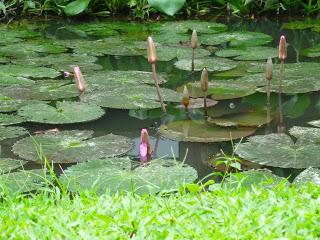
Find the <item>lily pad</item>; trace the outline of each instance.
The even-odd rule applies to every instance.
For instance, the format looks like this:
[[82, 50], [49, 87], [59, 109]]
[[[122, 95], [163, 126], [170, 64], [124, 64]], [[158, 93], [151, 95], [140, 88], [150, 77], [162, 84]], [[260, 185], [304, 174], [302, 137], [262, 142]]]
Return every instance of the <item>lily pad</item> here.
[[17, 172], [4, 174], [5, 175], [0, 175], [0, 184], [2, 188], [6, 189], [11, 193], [21, 193], [28, 192], [41, 189], [43, 187], [49, 182], [47, 181], [52, 181], [52, 177], [44, 170], [42, 169], [36, 169], [32, 170], [25, 171], [27, 170], [25, 170]]
[[212, 125], [207, 123], [203, 121], [197, 121], [185, 120], [183, 121], [177, 121], [173, 122], [163, 125], [159, 128], [159, 133], [164, 137], [174, 140], [178, 141], [191, 142], [214, 142], [229, 141], [240, 138], [248, 136], [255, 132], [256, 128], [225, 128]]
[[309, 124], [317, 127], [320, 127], [320, 120], [316, 120], [308, 122]]
[[239, 60], [253, 61], [254, 60], [262, 60], [266, 59], [270, 57], [274, 58], [278, 56], [278, 49], [270, 47], [259, 46], [259, 47], [236, 48], [229, 48], [220, 50], [215, 53], [218, 57], [234, 57], [234, 59]]
[[[119, 86], [134, 85], [149, 84], [153, 85], [154, 81], [152, 77], [152, 72], [138, 71], [99, 71], [101, 72], [96, 72], [86, 77], [86, 80], [89, 85], [103, 85], [108, 86], [111, 84], [118, 84]], [[163, 83], [167, 81], [167, 76], [163, 73], [159, 74], [158, 75], [159, 84]]]
[[[189, 101], [188, 109], [197, 109], [204, 108], [204, 98], [199, 98], [193, 99], [195, 98], [190, 98]], [[219, 103], [218, 102], [214, 100], [206, 98], [207, 107], [209, 108], [214, 106]], [[185, 108], [185, 106], [183, 105], [178, 105], [177, 108]]]
[[263, 165], [286, 168], [306, 168], [310, 166], [315, 167], [320, 167], [320, 162], [319, 145], [317, 144], [320, 139], [320, 129], [315, 128], [297, 127], [290, 128], [290, 134], [297, 138], [296, 142], [293, 141], [290, 136], [283, 134], [276, 134], [260, 135], [251, 137], [245, 142], [238, 145], [236, 152], [239, 156], [247, 160]]
[[25, 119], [19, 116], [11, 114], [12, 115], [0, 113], [0, 125], [9, 125], [21, 123], [26, 121]]
[[320, 57], [320, 45], [318, 45], [308, 48], [304, 49], [301, 53], [301, 55], [308, 57]]
[[305, 185], [309, 183], [312, 183], [316, 185], [320, 185], [320, 170], [316, 168], [309, 167], [303, 171], [294, 179], [293, 184], [300, 185]]
[[11, 171], [22, 166], [27, 163], [26, 161], [14, 159], [8, 158], [0, 158], [0, 174], [3, 174]]
[[104, 115], [105, 111], [100, 107], [96, 105], [92, 104], [85, 103], [79, 102], [72, 102], [65, 101], [61, 102], [57, 102], [55, 107], [48, 105], [43, 103], [26, 105], [18, 110], [18, 115], [22, 117], [28, 121], [35, 122], [53, 124], [63, 124], [85, 122], [92, 121], [97, 119]]
[[26, 134], [28, 133], [26, 129], [21, 127], [16, 127], [10, 126], [8, 127], [0, 126], [0, 141], [4, 140], [5, 139], [15, 138]]
[[229, 42], [231, 46], [257, 46], [264, 45], [271, 42], [273, 38], [269, 35], [259, 32], [249, 32], [243, 31], [239, 32], [235, 31], [236, 32], [225, 32], [214, 34], [203, 36], [201, 40], [201, 43], [207, 45], [218, 45]]
[[69, 190], [76, 191], [86, 189], [94, 190], [99, 194], [104, 194], [108, 188], [112, 192], [131, 192], [132, 190], [139, 194], [147, 193], [154, 194], [163, 191], [170, 191], [177, 190], [184, 185], [182, 184], [193, 182], [197, 177], [197, 173], [195, 169], [185, 164], [183, 164], [174, 160], [167, 160], [161, 159], [153, 160], [146, 165], [142, 165], [132, 169], [133, 162], [127, 158], [114, 158], [110, 159], [103, 159], [90, 161], [69, 167], [60, 178], [63, 183], [67, 185]]
[[[207, 70], [212, 72], [215, 71], [226, 71], [237, 67], [238, 63], [232, 60], [224, 58], [217, 58], [210, 57], [206, 58], [196, 58], [194, 62], [195, 66], [194, 70], [197, 71], [201, 71], [206, 66]], [[179, 69], [187, 71], [191, 71], [191, 56], [190, 59], [182, 59], [176, 62], [175, 63], [175, 67]]]
[[214, 22], [210, 22], [193, 20], [187, 20], [183, 21], [169, 21], [164, 23], [160, 26], [159, 30], [167, 33], [173, 32], [178, 33], [187, 33], [192, 32], [193, 28], [194, 29], [199, 33], [208, 34], [212, 34], [225, 31], [227, 30], [227, 26], [224, 24]]
[[35, 83], [35, 81], [22, 77], [17, 77], [9, 75], [4, 73], [0, 73], [0, 87], [13, 85], [17, 84], [21, 86], [26, 86], [31, 85]]
[[10, 65], [0, 65], [0, 72], [4, 72], [9, 75], [13, 76], [31, 78], [35, 79], [38, 78], [55, 78], [62, 74], [61, 73], [53, 69], [44, 67], [28, 66], [22, 65], [16, 65], [12, 64]]
[[227, 178], [226, 179], [224, 183], [224, 187], [231, 188], [236, 188], [241, 186], [242, 189], [250, 189], [254, 186], [266, 187], [267, 188], [272, 188], [276, 187], [283, 182], [288, 183], [288, 181], [284, 178], [274, 175], [271, 171], [265, 170], [250, 170], [248, 171], [247, 171], [231, 174], [231, 176]]
[[0, 112], [11, 112], [16, 111], [23, 106], [30, 104], [36, 103], [40, 103], [42, 101], [32, 100], [26, 100], [16, 99], [0, 94]]
[[28, 100], [53, 100], [69, 98], [76, 97], [79, 95], [75, 84], [70, 84], [70, 81], [62, 80], [56, 80], [52, 81], [41, 81], [36, 84], [29, 86], [16, 86], [18, 85], [0, 88], [0, 94], [10, 98]]
[[131, 141], [127, 137], [110, 134], [94, 138], [92, 138], [93, 131], [84, 131], [73, 130], [69, 131], [63, 131], [56, 133], [46, 133], [42, 135], [38, 135], [24, 138], [15, 143], [12, 148], [13, 152], [22, 158], [31, 161], [42, 162], [41, 158], [38, 155], [37, 146], [42, 146], [42, 151], [47, 158], [49, 162], [62, 163], [83, 162], [91, 159], [95, 159], [118, 156], [127, 153], [132, 147]]
[[[219, 80], [217, 81], [213, 81], [209, 82], [208, 87], [207, 96], [211, 96], [214, 100], [220, 100], [238, 98], [250, 95], [254, 93], [255, 93], [255, 86], [242, 84], [242, 85], [237, 84], [230, 81]], [[201, 97], [203, 97], [203, 93], [200, 86], [200, 82], [193, 82], [191, 83], [185, 84], [187, 88], [190, 96], [194, 98]], [[176, 90], [181, 93], [182, 93], [183, 89], [183, 85]]]
[[226, 117], [214, 118], [209, 117], [208, 122], [213, 123], [219, 126], [225, 127], [242, 126], [249, 127], [253, 127], [257, 126], [259, 127], [270, 122], [271, 122], [273, 116], [268, 119], [267, 118], [267, 111], [263, 111], [259, 110], [261, 111], [254, 111], [246, 113], [242, 113], [230, 115], [227, 115]]
[[[141, 108], [149, 109], [161, 107], [158, 101], [158, 97], [156, 92], [156, 88], [151, 86], [146, 85], [134, 86], [129, 86], [131, 85], [121, 87], [120, 85], [116, 85], [109, 89], [102, 89], [85, 94], [83, 100], [86, 102], [94, 103], [98, 105], [103, 107], [123, 109], [143, 109]], [[181, 96], [180, 98], [179, 94], [172, 90], [171, 89], [161, 88], [161, 90], [164, 101], [173, 102], [180, 102]]]

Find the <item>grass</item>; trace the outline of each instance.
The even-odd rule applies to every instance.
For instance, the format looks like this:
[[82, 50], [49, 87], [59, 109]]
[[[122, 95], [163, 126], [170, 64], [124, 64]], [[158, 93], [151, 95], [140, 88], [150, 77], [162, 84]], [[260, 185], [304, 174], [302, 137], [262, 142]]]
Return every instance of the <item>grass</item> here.
[[257, 187], [250, 190], [238, 189], [217, 189], [212, 192], [192, 193], [180, 193], [163, 197], [146, 195], [142, 196], [133, 195], [129, 193], [112, 195], [107, 193], [101, 196], [88, 192], [82, 192], [71, 199], [68, 194], [62, 194], [57, 186], [54, 190], [40, 192], [33, 196], [10, 195], [2, 196], [0, 207], [0, 239], [141, 239], [273, 239], [277, 238], [288, 239], [312, 239], [320, 237], [320, 187], [309, 185], [302, 188], [286, 185], [282, 185], [273, 190]]

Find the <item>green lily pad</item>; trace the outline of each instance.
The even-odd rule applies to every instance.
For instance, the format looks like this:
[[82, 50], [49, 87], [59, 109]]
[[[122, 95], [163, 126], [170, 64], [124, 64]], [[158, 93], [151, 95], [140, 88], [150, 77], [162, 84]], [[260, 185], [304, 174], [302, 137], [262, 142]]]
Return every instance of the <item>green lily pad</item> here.
[[[193, 99], [195, 98], [190, 98], [189, 101], [188, 109], [197, 109], [204, 108], [204, 98], [199, 98]], [[207, 109], [214, 106], [219, 103], [218, 102], [214, 100], [206, 98]], [[185, 106], [181, 104], [175, 107], [179, 108], [185, 108]]]
[[16, 115], [12, 115], [0, 113], [0, 125], [9, 125], [21, 123], [26, 121], [25, 119], [21, 117]]
[[[190, 47], [191, 41], [191, 35], [183, 34], [178, 34], [175, 32], [170, 32], [170, 37], [168, 37], [168, 33], [166, 32], [158, 32], [160, 33], [156, 33], [152, 34], [152, 36], [153, 40], [157, 48], [157, 44], [162, 44], [163, 46], [167, 45], [168, 46], [177, 46], [182, 47], [180, 46]], [[146, 44], [145, 42], [144, 46]]]
[[13, 145], [12, 151], [23, 159], [39, 162], [42, 162], [38, 155], [37, 149], [37, 145], [42, 147], [42, 151], [47, 158], [49, 162], [62, 163], [83, 162], [91, 159], [95, 159], [118, 156], [127, 153], [132, 147], [131, 141], [127, 137], [110, 134], [94, 138], [92, 138], [93, 131], [84, 131], [72, 130], [70, 131], [63, 131], [56, 133], [46, 133], [42, 135], [38, 135], [31, 137], [27, 137], [20, 140]]
[[226, 127], [242, 126], [247, 127], [253, 127], [257, 126], [259, 127], [270, 122], [274, 116], [272, 115], [269, 120], [268, 118], [267, 120], [267, 111], [263, 111], [259, 110], [261, 111], [254, 111], [245, 113], [241, 113], [230, 115], [228, 115], [224, 117], [217, 118], [213, 118], [209, 117], [208, 122], [213, 123], [219, 126]]
[[320, 120], [316, 120], [308, 122], [308, 124], [318, 127], [320, 127]]
[[185, 20], [183, 21], [169, 21], [162, 24], [161, 24], [159, 29], [158, 30], [168, 33], [174, 32], [177, 33], [187, 33], [192, 32], [193, 28], [194, 29], [199, 33], [208, 34], [212, 34], [225, 31], [227, 30], [227, 26], [223, 24], [214, 22], [210, 22], [193, 20]]
[[[138, 71], [99, 71], [101, 72], [96, 72], [86, 77], [86, 80], [89, 85], [103, 85], [108, 86], [111, 84], [116, 84], [120, 86], [133, 85], [149, 84], [153, 85], [154, 81], [152, 77], [152, 72]], [[167, 81], [167, 76], [163, 73], [159, 74], [158, 75], [159, 84], [163, 83]]]
[[26, 134], [28, 133], [26, 129], [22, 127], [16, 127], [10, 126], [8, 127], [0, 126], [0, 141], [4, 140], [5, 139], [15, 138]]
[[21, 193], [33, 191], [38, 190], [45, 186], [48, 182], [52, 181], [52, 178], [45, 170], [41, 169], [35, 169], [33, 170], [29, 170], [27, 171], [25, 170], [17, 172], [4, 174], [5, 175], [0, 175], [0, 184], [2, 188], [6, 189], [11, 193]]
[[[250, 170], [248, 171], [247, 171], [231, 174], [231, 176], [227, 178], [226, 179], [224, 183], [224, 187], [231, 188], [235, 188], [240, 187], [243, 189], [250, 189], [254, 186], [258, 186], [268, 188], [272, 188], [276, 187], [283, 182], [288, 183], [288, 181], [284, 178], [275, 175], [271, 172], [267, 170]], [[210, 191], [210, 186], [209, 189]]]
[[0, 73], [0, 87], [14, 85], [18, 84], [18, 85], [22, 86], [26, 86], [31, 85], [35, 83], [35, 81], [22, 77], [17, 77], [9, 75], [4, 73]]
[[61, 124], [76, 123], [92, 121], [97, 119], [104, 115], [105, 111], [100, 107], [96, 105], [92, 104], [85, 103], [79, 102], [72, 102], [65, 101], [61, 102], [57, 102], [55, 107], [48, 105], [43, 103], [26, 105], [18, 110], [18, 115], [22, 117], [28, 121], [35, 122], [53, 124]]
[[[242, 85], [237, 84], [230, 81], [219, 80], [217, 81], [210, 81], [208, 85], [207, 96], [211, 96], [214, 100], [220, 100], [238, 98], [250, 95], [254, 93], [255, 93], [255, 86], [242, 84]], [[191, 83], [185, 84], [187, 88], [190, 96], [194, 98], [203, 97], [204, 93], [202, 91], [200, 86], [200, 82], [193, 82]], [[176, 90], [181, 93], [182, 93], [183, 89], [183, 85]]]
[[320, 167], [320, 162], [319, 145], [317, 144], [320, 139], [320, 129], [315, 128], [297, 127], [290, 128], [290, 134], [297, 138], [296, 143], [287, 134], [276, 134], [260, 135], [251, 137], [245, 142], [238, 145], [236, 152], [239, 156], [247, 160], [263, 165], [286, 168], [306, 168], [310, 166], [315, 167]]
[[282, 28], [286, 29], [295, 30], [301, 30], [313, 28], [318, 26], [319, 24], [319, 20], [317, 19], [307, 19], [303, 21], [295, 21], [284, 23], [282, 24]]
[[293, 184], [300, 185], [305, 185], [309, 183], [313, 183], [315, 185], [320, 185], [320, 170], [316, 168], [309, 167], [303, 171], [294, 179]]
[[[104, 107], [122, 109], [146, 109], [159, 108], [160, 105], [155, 87], [146, 85], [134, 86], [136, 85], [130, 85], [121, 87], [121, 85], [116, 85], [109, 89], [102, 89], [90, 92], [84, 95], [83, 99], [85, 102], [94, 103], [100, 106]], [[170, 89], [162, 88], [161, 87], [161, 91], [164, 101], [171, 102], [180, 102], [181, 97], [178, 93]]]
[[24, 100], [11, 98], [7, 96], [0, 94], [0, 112], [11, 112], [16, 111], [23, 106], [30, 104], [37, 103], [41, 103], [41, 101], [33, 100]]
[[[210, 72], [217, 71], [226, 71], [237, 67], [238, 63], [232, 60], [224, 58], [217, 58], [209, 57], [207, 58], [196, 58], [194, 62], [195, 66], [194, 70], [197, 71], [202, 71], [203, 68], [206, 67], [208, 71], [212, 71]], [[175, 63], [175, 67], [179, 69], [187, 71], [191, 71], [191, 66], [192, 62], [191, 61], [191, 57], [188, 59], [183, 59], [176, 62]]]
[[14, 159], [8, 158], [0, 158], [0, 174], [3, 174], [9, 172], [22, 166], [27, 163], [26, 161]]
[[211, 124], [206, 123], [203, 121], [196, 121], [186, 120], [184, 121], [177, 121], [169, 123], [170, 124], [162, 125], [159, 129], [159, 133], [164, 137], [174, 140], [178, 141], [191, 142], [214, 142], [229, 141], [240, 138], [248, 136], [255, 132], [256, 128], [226, 128], [215, 126]]
[[320, 57], [320, 45], [318, 45], [308, 48], [304, 49], [301, 53], [301, 55], [308, 57]]
[[207, 45], [218, 45], [229, 42], [231, 46], [257, 46], [264, 45], [271, 42], [273, 38], [269, 35], [259, 32], [247, 32], [243, 31], [239, 32], [235, 31], [236, 32], [225, 32], [203, 36], [201, 40], [201, 43]]
[[239, 60], [253, 61], [254, 60], [262, 60], [266, 59], [270, 57], [274, 58], [278, 56], [278, 49], [270, 47], [259, 46], [259, 47], [236, 48], [229, 48], [220, 50], [215, 53], [218, 57], [234, 57], [234, 59]]
[[92, 36], [101, 37], [105, 36], [106, 37], [112, 35], [118, 35], [118, 32], [113, 29], [112, 27], [112, 23], [108, 22], [106, 23], [83, 23], [78, 25], [72, 26], [77, 30], [82, 31], [86, 33], [87, 35]]
[[133, 169], [131, 167], [134, 163], [128, 158], [106, 158], [108, 159], [93, 160], [75, 165], [64, 171], [65, 174], [60, 177], [61, 182], [67, 185], [69, 190], [76, 191], [86, 189], [95, 191], [99, 194], [104, 194], [108, 188], [112, 192], [130, 192], [134, 189], [135, 193], [141, 194], [146, 193], [155, 194], [162, 191], [170, 191], [177, 190], [184, 185], [182, 184], [193, 182], [197, 177], [197, 173], [195, 169], [185, 164], [172, 160], [157, 159], [152, 161], [145, 165], [141, 165]]
[[0, 88], [0, 94], [11, 98], [27, 100], [55, 100], [76, 97], [79, 95], [75, 84], [69, 84], [70, 82], [66, 80], [56, 80], [52, 81], [40, 81], [33, 85], [29, 86], [16, 86], [18, 85]]
[[62, 74], [61, 73], [53, 69], [44, 67], [28, 66], [22, 65], [16, 65], [12, 64], [10, 65], [0, 65], [0, 72], [4, 72], [9, 75], [13, 76], [31, 78], [35, 79], [38, 78], [55, 78]]

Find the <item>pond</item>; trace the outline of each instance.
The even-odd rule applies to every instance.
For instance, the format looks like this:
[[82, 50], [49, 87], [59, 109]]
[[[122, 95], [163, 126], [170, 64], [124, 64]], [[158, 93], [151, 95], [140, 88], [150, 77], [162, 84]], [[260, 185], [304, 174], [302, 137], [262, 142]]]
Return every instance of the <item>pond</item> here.
[[[9, 163], [7, 158], [29, 160], [23, 164], [23, 169], [38, 169], [44, 156], [55, 162], [55, 170], [60, 173], [78, 162], [125, 155], [135, 160], [139, 160], [140, 131], [144, 128], [148, 128], [153, 158], [180, 160], [197, 170], [197, 174], [185, 167], [190, 179], [201, 179], [215, 170], [215, 162], [224, 154], [244, 158], [242, 169], [267, 168], [282, 177], [294, 177], [309, 166], [320, 167], [319, 141], [320, 113], [319, 44], [320, 37], [314, 21], [291, 22], [262, 19], [251, 21], [226, 21], [221, 23], [200, 21], [191, 21], [152, 23], [102, 22], [95, 21], [90, 23], [57, 21], [37, 22], [17, 22], [1, 27], [2, 38], [0, 43], [0, 136], [2, 165], [12, 171], [23, 162]], [[160, 107], [153, 82], [150, 65], [147, 60], [146, 39], [150, 34], [154, 39], [158, 57], [156, 66], [168, 114], [164, 116]], [[117, 172], [115, 179], [125, 179], [128, 173], [122, 171], [129, 160], [121, 157], [116, 164], [110, 163], [107, 167], [92, 162], [91, 179], [110, 171]], [[281, 109], [278, 102], [279, 74], [278, 46], [280, 35], [286, 35], [288, 56], [285, 63]], [[204, 118], [202, 92], [200, 87], [201, 69], [207, 67], [209, 75], [208, 99], [214, 99], [209, 103], [208, 118]], [[72, 77], [65, 77], [63, 71], [73, 72], [74, 66], [79, 66], [85, 78], [87, 89], [80, 97]], [[270, 104], [267, 108], [265, 66], [267, 57], [273, 58], [273, 75]], [[197, 29], [199, 44], [195, 51], [195, 73], [191, 72], [191, 54], [190, 40], [192, 29]], [[134, 166], [141, 175], [169, 174], [161, 161], [146, 171]], [[192, 98], [189, 109], [185, 110], [181, 103], [184, 85]], [[79, 164], [80, 168], [70, 168], [71, 175], [91, 167]], [[169, 164], [173, 171], [181, 172]]]

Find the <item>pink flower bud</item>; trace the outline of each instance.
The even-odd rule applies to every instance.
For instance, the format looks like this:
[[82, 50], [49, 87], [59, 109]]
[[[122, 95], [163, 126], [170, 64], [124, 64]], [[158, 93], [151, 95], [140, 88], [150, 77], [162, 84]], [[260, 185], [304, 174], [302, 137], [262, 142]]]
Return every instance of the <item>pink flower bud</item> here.
[[284, 61], [287, 57], [286, 40], [284, 35], [283, 34], [280, 38], [279, 47], [279, 59], [282, 61]]
[[79, 66], [75, 66], [77, 67], [74, 67], [74, 77], [76, 82], [77, 88], [80, 93], [84, 92], [86, 87], [85, 88], [85, 83], [84, 78], [82, 74]]

